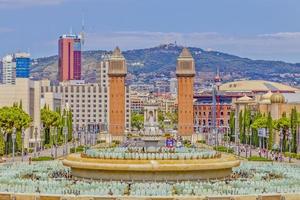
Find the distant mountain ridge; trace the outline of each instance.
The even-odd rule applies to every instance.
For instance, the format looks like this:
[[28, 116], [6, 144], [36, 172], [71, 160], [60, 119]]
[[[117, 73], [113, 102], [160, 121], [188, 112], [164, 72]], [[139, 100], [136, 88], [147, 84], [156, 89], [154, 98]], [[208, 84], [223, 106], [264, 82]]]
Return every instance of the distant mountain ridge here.
[[[217, 67], [221, 70], [219, 71], [228, 73], [237, 74], [241, 77], [252, 79], [270, 79], [270, 77], [276, 77], [284, 73], [300, 73], [300, 63], [289, 63], [280, 61], [253, 60], [246, 58], [242, 58], [237, 56], [215, 51], [206, 51], [200, 48], [194, 47], [188, 47], [194, 57], [197, 71], [206, 72], [215, 72]], [[166, 44], [150, 48], [129, 50], [123, 52], [127, 62], [129, 72], [134, 74], [155, 72], [169, 76], [171, 71], [175, 71], [176, 65], [176, 60], [183, 47], [172, 44]], [[31, 75], [36, 79], [48, 78], [52, 80], [56, 80], [57, 74], [58, 55], [36, 59], [36, 64], [33, 64], [31, 71]], [[99, 50], [92, 51], [83, 51], [83, 78], [90, 82], [95, 81], [97, 64], [101, 59], [104, 54], [110, 53], [109, 51]]]

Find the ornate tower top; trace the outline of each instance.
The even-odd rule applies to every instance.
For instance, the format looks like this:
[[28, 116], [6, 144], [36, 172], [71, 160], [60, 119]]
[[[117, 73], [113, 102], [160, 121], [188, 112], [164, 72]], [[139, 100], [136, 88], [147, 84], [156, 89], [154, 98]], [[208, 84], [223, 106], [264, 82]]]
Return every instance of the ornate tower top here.
[[127, 72], [127, 68], [125, 59], [120, 50], [119, 47], [116, 47], [113, 52], [109, 60], [109, 64], [108, 75], [111, 76], [126, 76]]
[[177, 76], [195, 76], [195, 65], [194, 60], [190, 52], [187, 48], [183, 48], [183, 49], [177, 60], [177, 64], [176, 73]]

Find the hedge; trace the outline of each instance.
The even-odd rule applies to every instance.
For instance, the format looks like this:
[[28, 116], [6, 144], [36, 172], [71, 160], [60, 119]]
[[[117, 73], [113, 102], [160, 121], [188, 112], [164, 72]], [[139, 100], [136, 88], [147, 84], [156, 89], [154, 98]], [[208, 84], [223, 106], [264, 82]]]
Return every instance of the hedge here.
[[[83, 152], [84, 152], [84, 146], [78, 146], [76, 149], [76, 153]], [[75, 148], [73, 147], [71, 148], [70, 149], [70, 153], [75, 153]]]
[[268, 161], [273, 161], [269, 159], [264, 157], [256, 156], [252, 156], [248, 158], [248, 161], [265, 161], [263, 162]]
[[296, 159], [300, 159], [300, 154], [298, 153], [297, 155], [296, 153], [284, 152], [284, 156], [287, 157], [295, 158]]
[[47, 156], [42, 156], [40, 157], [32, 158], [32, 161], [47, 161], [54, 160], [54, 158]]
[[218, 146], [213, 148], [215, 149], [214, 150], [222, 152], [234, 153], [234, 150], [230, 148], [223, 146]]

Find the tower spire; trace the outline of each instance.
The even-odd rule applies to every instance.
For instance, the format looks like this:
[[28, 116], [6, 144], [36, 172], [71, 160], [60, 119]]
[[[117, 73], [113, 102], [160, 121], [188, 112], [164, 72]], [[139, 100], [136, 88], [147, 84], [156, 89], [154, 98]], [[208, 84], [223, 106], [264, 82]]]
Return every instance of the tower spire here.
[[81, 35], [81, 41], [82, 47], [85, 43], [85, 25], [84, 12], [82, 15], [81, 30], [80, 37]]

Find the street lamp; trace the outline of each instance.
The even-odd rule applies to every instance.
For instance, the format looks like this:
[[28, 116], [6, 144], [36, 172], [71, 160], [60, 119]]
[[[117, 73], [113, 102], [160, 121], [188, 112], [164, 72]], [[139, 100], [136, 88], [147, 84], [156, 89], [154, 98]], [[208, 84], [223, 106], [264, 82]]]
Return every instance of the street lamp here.
[[7, 132], [6, 134], [4, 128], [1, 128], [1, 133], [2, 131], [3, 138], [5, 145], [5, 152], [7, 158], [7, 143], [6, 145], [7, 139]]
[[51, 148], [51, 156], [54, 157], [54, 127], [51, 126], [50, 129], [50, 134]]
[[74, 125], [72, 132], [72, 139], [74, 151], [76, 151], [76, 139], [75, 137], [76, 133], [76, 129], [75, 131], [76, 127]]
[[82, 127], [81, 127], [78, 132], [79, 147], [80, 145], [81, 147], [81, 137]]
[[12, 149], [13, 153], [12, 157], [13, 156], [12, 160], [14, 163], [15, 155], [15, 147], [16, 133], [16, 129], [17, 128], [13, 127], [12, 138], [12, 146], [13, 144]]
[[86, 146], [86, 126], [84, 125], [83, 124], [82, 129], [84, 141], [84, 145]]
[[43, 124], [41, 124], [40, 129], [40, 150], [43, 150], [44, 149], [44, 145], [46, 141], [46, 137], [45, 139], [46, 135], [44, 131], [44, 127]]
[[288, 134], [289, 148], [289, 162], [291, 162], [291, 144], [292, 136], [292, 132], [290, 129]]
[[37, 149], [37, 139], [38, 133], [38, 129], [39, 128], [35, 127], [34, 135], [35, 139], [35, 144], [34, 153], [34, 157], [36, 157]]
[[24, 160], [24, 145], [25, 133], [25, 129], [23, 126], [22, 128], [21, 138], [22, 142], [22, 151], [21, 149], [22, 153], [22, 163]]
[[282, 153], [283, 139], [283, 130], [284, 129], [280, 128], [280, 152]]
[[64, 121], [65, 119], [64, 124], [63, 131], [65, 138], [65, 146], [64, 155], [67, 155], [68, 154], [67, 139], [68, 130], [67, 129], [67, 123], [66, 119], [67, 121], [66, 117], [68, 116], [64, 115]]
[[250, 152], [249, 153], [251, 158], [252, 154], [252, 138], [253, 132], [252, 131], [252, 127], [250, 127], [250, 143], [249, 141], [250, 145]]
[[54, 133], [53, 133], [55, 137], [55, 158], [57, 158], [57, 150], [58, 136], [58, 130], [56, 126], [54, 129]]

